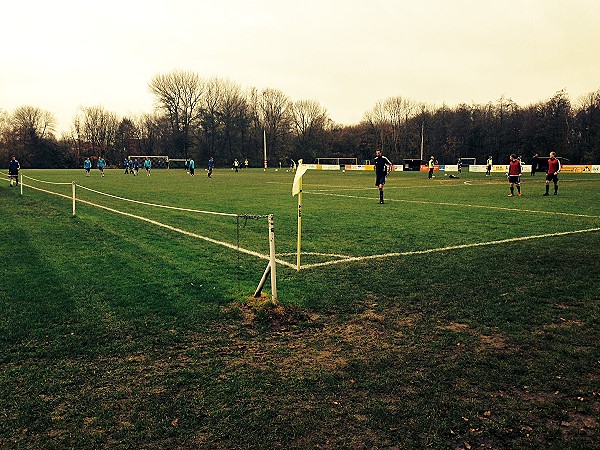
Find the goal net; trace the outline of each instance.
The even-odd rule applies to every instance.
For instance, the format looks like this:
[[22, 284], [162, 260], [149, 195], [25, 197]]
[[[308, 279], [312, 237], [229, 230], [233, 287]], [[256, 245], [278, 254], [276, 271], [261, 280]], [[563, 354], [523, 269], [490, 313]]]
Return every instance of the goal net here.
[[187, 159], [179, 158], [169, 158], [168, 163], [170, 169], [183, 168], [187, 168], [187, 166], [186, 162], [188, 161]]
[[472, 165], [476, 165], [476, 158], [468, 157], [462, 157], [460, 158], [459, 158], [462, 164], [462, 165], [466, 167]]
[[151, 161], [153, 169], [169, 169], [169, 157], [165, 155], [129, 155], [128, 159], [139, 162], [141, 167], [143, 167], [144, 160], [148, 159]]
[[323, 158], [316, 158], [316, 164], [325, 165], [336, 165], [340, 166], [351, 165], [358, 165], [358, 158], [346, 157], [325, 157]]

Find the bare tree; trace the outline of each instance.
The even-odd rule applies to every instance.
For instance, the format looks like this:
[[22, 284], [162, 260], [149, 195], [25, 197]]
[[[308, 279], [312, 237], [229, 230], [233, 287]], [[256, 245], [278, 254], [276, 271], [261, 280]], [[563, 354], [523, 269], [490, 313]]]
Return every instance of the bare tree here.
[[102, 106], [95, 106], [93, 107], [81, 107], [79, 112], [75, 117], [73, 121], [72, 132], [72, 141], [77, 146], [79, 156], [106, 156], [110, 153], [114, 160], [113, 150], [115, 150], [118, 131], [120, 121], [116, 114], [106, 111]]
[[173, 141], [176, 148], [186, 159], [188, 155], [190, 133], [193, 123], [199, 118], [202, 97], [205, 89], [205, 82], [195, 73], [187, 71], [175, 71], [168, 74], [160, 74], [155, 76], [149, 84], [150, 91], [156, 96], [158, 108], [164, 111], [169, 120], [173, 135]]
[[[403, 129], [406, 129], [406, 125], [418, 109], [416, 103], [398, 96], [386, 99], [383, 104], [383, 109], [387, 117], [391, 134], [391, 143], [393, 150], [392, 154], [394, 157], [401, 156], [403, 152], [400, 151], [401, 138]], [[404, 146], [405, 148], [408, 144], [405, 139]]]
[[287, 138], [290, 132], [291, 122], [291, 101], [282, 91], [271, 88], [266, 88], [261, 93], [258, 108], [260, 120], [263, 129], [265, 130], [270, 149], [270, 154], [271, 158], [280, 160], [288, 157]]
[[316, 156], [317, 147], [322, 144], [322, 137], [325, 131], [331, 122], [326, 111], [317, 101], [311, 100], [301, 100], [294, 103], [291, 109], [293, 124], [293, 130], [296, 138], [297, 146], [297, 153], [296, 157], [307, 155], [312, 157]]
[[224, 144], [231, 157], [244, 157], [244, 139], [249, 133], [250, 120], [248, 102], [244, 93], [239, 85], [228, 80], [222, 80], [220, 115], [223, 127], [223, 136]]
[[56, 120], [53, 114], [36, 107], [30, 106], [24, 106], [17, 108], [13, 114], [12, 123], [14, 128], [22, 133], [29, 133], [33, 136], [42, 139], [55, 132]]
[[386, 135], [389, 129], [389, 123], [384, 105], [382, 102], [378, 102], [373, 108], [372, 110], [365, 113], [363, 120], [368, 123], [374, 133], [378, 136], [380, 148], [385, 151], [386, 143]]

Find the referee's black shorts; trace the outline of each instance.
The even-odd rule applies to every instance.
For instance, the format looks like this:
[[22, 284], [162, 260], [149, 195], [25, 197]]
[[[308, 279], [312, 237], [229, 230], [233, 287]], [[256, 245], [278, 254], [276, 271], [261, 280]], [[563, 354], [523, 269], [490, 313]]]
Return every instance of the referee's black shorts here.
[[384, 185], [385, 185], [386, 179], [386, 174], [376, 174], [376, 179], [375, 186]]

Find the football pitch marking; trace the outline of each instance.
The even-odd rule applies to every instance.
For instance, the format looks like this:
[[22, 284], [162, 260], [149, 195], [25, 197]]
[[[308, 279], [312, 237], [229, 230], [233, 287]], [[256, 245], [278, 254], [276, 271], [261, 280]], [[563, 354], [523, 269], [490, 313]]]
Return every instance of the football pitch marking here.
[[592, 228], [588, 229], [537, 235], [525, 236], [513, 238], [509, 238], [495, 241], [491, 241], [467, 244], [422, 250], [402, 252], [387, 253], [383, 254], [358, 257], [350, 257], [343, 259], [305, 265], [301, 266], [301, 269], [308, 269], [345, 263], [364, 261], [374, 259], [378, 259], [407, 256], [428, 254], [470, 248], [487, 246], [538, 239], [594, 232], [600, 231], [600, 228]]
[[[600, 219], [600, 216], [584, 214], [552, 211], [535, 210], [514, 208], [485, 205], [478, 205], [458, 203], [422, 201], [418, 200], [394, 199], [387, 198], [385, 202], [394, 202], [427, 205], [445, 206], [482, 209], [490, 209], [504, 211], [518, 212], [538, 214], [553, 215], [574, 217]], [[361, 196], [355, 195], [337, 194], [329, 192], [309, 190], [309, 191], [304, 190], [303, 193], [308, 194], [348, 198], [376, 201], [376, 197]]]

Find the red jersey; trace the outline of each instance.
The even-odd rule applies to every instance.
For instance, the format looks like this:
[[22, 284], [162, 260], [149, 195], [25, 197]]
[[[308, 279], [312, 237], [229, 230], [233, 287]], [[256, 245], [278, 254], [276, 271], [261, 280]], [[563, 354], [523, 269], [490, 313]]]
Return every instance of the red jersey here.
[[547, 174], [552, 175], [556, 174], [555, 173], [560, 171], [561, 165], [559, 160], [555, 158], [551, 158], [549, 159], [548, 160], [548, 169]]
[[520, 176], [522, 172], [521, 169], [521, 162], [518, 160], [512, 160], [514, 161], [510, 161], [508, 175], [511, 176]]

